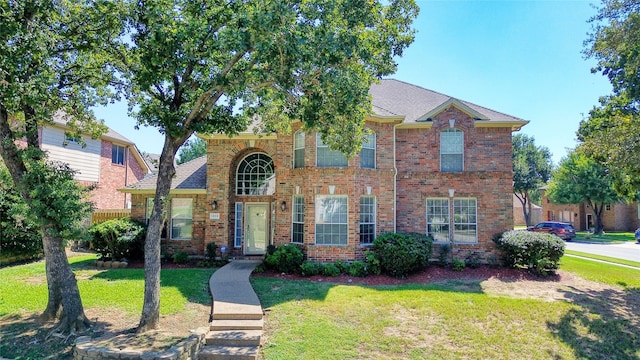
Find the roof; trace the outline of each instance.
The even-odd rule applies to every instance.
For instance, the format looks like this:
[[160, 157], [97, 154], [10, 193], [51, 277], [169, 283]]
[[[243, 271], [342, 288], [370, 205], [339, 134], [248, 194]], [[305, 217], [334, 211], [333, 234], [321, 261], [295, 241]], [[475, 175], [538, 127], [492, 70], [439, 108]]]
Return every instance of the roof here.
[[[170, 193], [206, 193], [206, 156], [202, 156], [177, 166], [176, 167], [176, 175], [172, 180]], [[155, 191], [158, 175], [153, 174], [146, 177], [140, 181], [119, 190], [126, 193], [151, 193]]]
[[372, 106], [374, 115], [385, 117], [394, 116], [403, 117], [402, 124], [413, 124], [426, 121], [429, 115], [434, 115], [452, 105], [456, 106], [469, 113], [478, 121], [483, 121], [507, 124], [511, 123], [518, 128], [527, 123], [525, 120], [484, 107], [415, 85], [393, 79], [383, 79], [377, 84], [372, 85], [369, 92], [372, 97]]

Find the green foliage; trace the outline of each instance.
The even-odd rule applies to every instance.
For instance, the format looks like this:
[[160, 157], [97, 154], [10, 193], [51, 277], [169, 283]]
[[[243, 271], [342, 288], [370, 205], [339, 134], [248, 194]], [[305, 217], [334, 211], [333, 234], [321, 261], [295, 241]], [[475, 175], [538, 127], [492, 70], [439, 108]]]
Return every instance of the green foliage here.
[[5, 258], [35, 259], [39, 258], [43, 255], [42, 240], [39, 228], [22, 197], [17, 192], [14, 187], [7, 171], [0, 160], [0, 257]]
[[550, 151], [545, 147], [539, 147], [535, 145], [533, 137], [522, 134], [515, 134], [512, 139], [513, 177], [513, 191], [516, 196], [523, 205], [523, 214], [528, 226], [531, 225], [529, 207], [530, 202], [540, 202], [540, 196], [539, 188], [547, 183], [550, 177], [552, 168]]
[[178, 153], [178, 157], [177, 164], [182, 164], [189, 161], [200, 157], [206, 155], [206, 142], [200, 138], [196, 137], [192, 140], [187, 140], [183, 146], [179, 149]]
[[217, 244], [212, 242], [207, 244], [205, 250], [205, 254], [206, 258], [210, 261], [215, 260], [216, 256]]
[[448, 244], [440, 244], [438, 250], [438, 261], [439, 265], [443, 267], [448, 265], [449, 260], [449, 256], [451, 252], [451, 246]]
[[290, 244], [283, 244], [276, 249], [273, 254], [267, 255], [265, 259], [265, 263], [267, 267], [271, 268], [283, 273], [298, 273], [303, 262], [303, 253], [296, 245]]
[[505, 232], [501, 238], [496, 241], [497, 247], [504, 252], [506, 266], [514, 267], [526, 267], [531, 271], [539, 275], [544, 275], [555, 270], [559, 267], [560, 258], [564, 255], [565, 244], [559, 237], [550, 234], [525, 231], [514, 231]]
[[349, 267], [347, 272], [350, 276], [359, 277], [363, 277], [367, 275], [367, 271], [365, 263], [362, 261], [357, 260], [352, 262], [351, 263]]
[[336, 277], [340, 275], [341, 273], [340, 269], [338, 267], [335, 263], [325, 263], [322, 269], [322, 274], [326, 276]]
[[302, 263], [300, 267], [302, 276], [308, 276], [306, 277], [318, 275], [322, 272], [323, 268], [323, 264], [322, 263], [310, 261], [307, 260]]
[[365, 255], [365, 262], [366, 270], [367, 274], [377, 275], [381, 275], [382, 269], [380, 261], [374, 252], [370, 250], [366, 250]]
[[349, 265], [350, 267], [349, 263], [339, 259], [338, 261], [337, 259], [334, 263], [341, 273], [345, 274], [348, 273]]
[[173, 254], [173, 262], [176, 264], [184, 264], [189, 262], [189, 257], [187, 253], [185, 252], [177, 252]]
[[452, 267], [454, 271], [463, 271], [466, 265], [465, 261], [461, 259], [454, 258], [452, 261]]
[[481, 260], [479, 254], [475, 252], [470, 253], [465, 259], [465, 265], [473, 269], [479, 268], [481, 264]]
[[138, 223], [125, 218], [121, 219], [114, 219], [99, 223], [93, 225], [88, 231], [91, 238], [90, 242], [93, 249], [100, 255], [102, 259], [108, 259], [119, 260], [124, 258], [130, 260], [143, 258], [145, 231], [145, 227]]
[[432, 238], [422, 234], [414, 233], [405, 234], [395, 233], [383, 233], [374, 240], [373, 248], [375, 253], [381, 264], [382, 271], [392, 276], [401, 278], [426, 266], [431, 255], [433, 242]]

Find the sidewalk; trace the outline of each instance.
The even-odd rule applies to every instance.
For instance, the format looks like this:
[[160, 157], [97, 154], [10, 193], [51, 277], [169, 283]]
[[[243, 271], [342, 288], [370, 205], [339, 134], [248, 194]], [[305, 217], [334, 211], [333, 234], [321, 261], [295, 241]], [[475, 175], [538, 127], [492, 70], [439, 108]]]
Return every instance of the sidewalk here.
[[214, 301], [213, 306], [213, 319], [227, 318], [231, 316], [243, 317], [244, 316], [250, 317], [256, 315], [262, 316], [262, 308], [260, 302], [249, 281], [249, 278], [254, 268], [263, 261], [257, 260], [237, 260], [229, 263], [216, 271], [210, 279], [210, 290]]

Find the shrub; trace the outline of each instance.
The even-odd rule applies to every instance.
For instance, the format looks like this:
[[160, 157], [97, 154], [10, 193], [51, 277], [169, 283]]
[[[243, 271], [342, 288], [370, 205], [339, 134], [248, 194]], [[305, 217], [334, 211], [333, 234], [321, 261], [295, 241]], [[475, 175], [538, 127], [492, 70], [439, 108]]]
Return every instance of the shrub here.
[[367, 275], [366, 267], [365, 263], [362, 261], [353, 261], [350, 265], [348, 269], [348, 273], [350, 276], [359, 277], [363, 277]]
[[323, 275], [327, 276], [336, 277], [340, 275], [340, 270], [336, 264], [334, 263], [327, 263], [323, 265], [322, 271]]
[[324, 264], [316, 262], [308, 261], [304, 261], [300, 267], [301, 269], [301, 275], [304, 276], [313, 276], [318, 275], [322, 273], [323, 265]]
[[206, 246], [205, 251], [205, 255], [208, 260], [211, 261], [215, 260], [216, 256], [217, 244], [215, 243], [208, 243]]
[[129, 259], [142, 259], [144, 254], [144, 242], [146, 231], [144, 226], [136, 222], [124, 218], [122, 219], [115, 219], [96, 224], [90, 227], [88, 231], [92, 238], [90, 241], [92, 248], [104, 259], [110, 259], [115, 260], [124, 258]]
[[433, 242], [432, 238], [422, 234], [414, 233], [403, 234], [397, 233], [385, 233], [375, 238], [373, 247], [377, 258], [379, 259], [382, 271], [392, 276], [401, 278], [426, 266], [431, 255]]
[[465, 261], [460, 259], [454, 258], [452, 261], [452, 266], [453, 270], [458, 271], [463, 271], [465, 267]]
[[376, 275], [380, 275], [381, 273], [381, 269], [380, 260], [379, 260], [374, 252], [368, 249], [365, 253], [365, 259], [366, 273], [369, 274]]
[[481, 261], [480, 256], [475, 252], [473, 252], [467, 256], [465, 260], [465, 265], [473, 269], [480, 267], [481, 263]]
[[339, 269], [340, 273], [346, 274], [348, 273], [349, 265], [348, 263], [342, 260], [336, 260], [334, 264]]
[[173, 262], [177, 264], [183, 264], [188, 262], [189, 261], [189, 257], [187, 253], [183, 252], [178, 252], [173, 254]]
[[504, 233], [499, 239], [495, 240], [498, 248], [503, 251], [506, 265], [512, 267], [526, 267], [531, 271], [539, 275], [544, 275], [555, 270], [559, 267], [559, 262], [564, 253], [565, 244], [561, 239], [554, 235], [543, 233], [538, 233], [526, 231], [509, 231]]
[[439, 265], [445, 267], [448, 263], [448, 259], [449, 255], [451, 252], [451, 248], [449, 244], [441, 244], [438, 249], [438, 261]]
[[273, 253], [266, 256], [265, 261], [266, 266], [268, 267], [284, 273], [298, 273], [303, 262], [303, 253], [296, 245], [284, 244], [275, 249]]

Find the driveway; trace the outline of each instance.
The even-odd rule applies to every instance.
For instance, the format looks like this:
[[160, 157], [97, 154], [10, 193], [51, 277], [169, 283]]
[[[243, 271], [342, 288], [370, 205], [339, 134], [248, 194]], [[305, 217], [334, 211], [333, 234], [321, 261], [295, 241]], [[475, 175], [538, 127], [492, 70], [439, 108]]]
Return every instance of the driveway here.
[[569, 241], [570, 242], [565, 242], [566, 246], [566, 249], [605, 256], [633, 261], [640, 262], [640, 244], [630, 242], [619, 244], [593, 244], [581, 243]]

